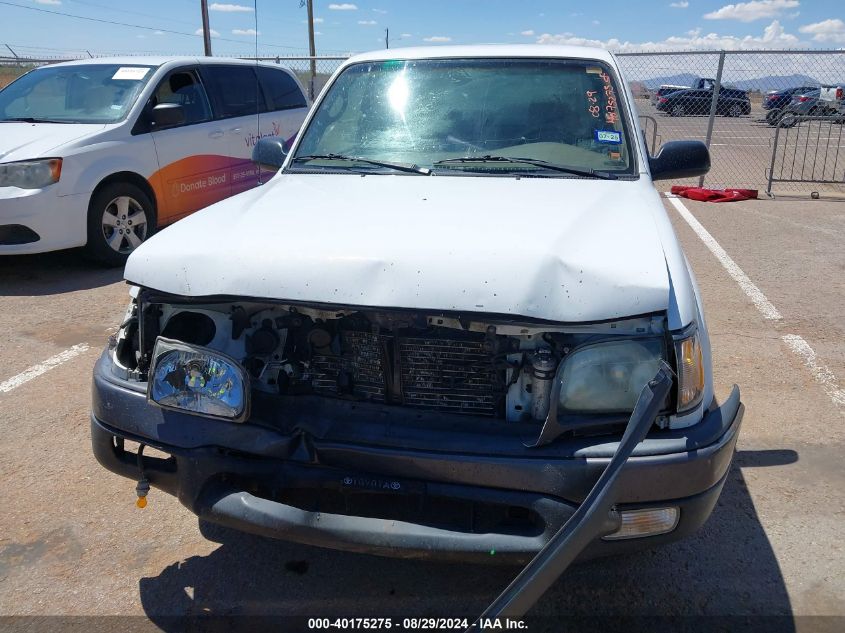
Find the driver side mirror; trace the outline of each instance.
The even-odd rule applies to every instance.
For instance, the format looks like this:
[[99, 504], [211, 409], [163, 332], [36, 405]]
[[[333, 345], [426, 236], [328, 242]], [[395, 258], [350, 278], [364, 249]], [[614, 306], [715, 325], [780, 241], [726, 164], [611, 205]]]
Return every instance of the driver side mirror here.
[[652, 181], [684, 178], [704, 175], [709, 171], [711, 164], [709, 150], [703, 142], [686, 140], [687, 141], [671, 141], [664, 144], [655, 156], [648, 158]]
[[283, 164], [290, 150], [288, 143], [281, 138], [272, 136], [259, 139], [254, 148], [252, 154], [252, 161], [262, 168], [273, 170], [278, 170]]
[[170, 103], [161, 103], [152, 108], [152, 121], [154, 130], [158, 130], [178, 126], [184, 124], [186, 119], [184, 109], [180, 104]]

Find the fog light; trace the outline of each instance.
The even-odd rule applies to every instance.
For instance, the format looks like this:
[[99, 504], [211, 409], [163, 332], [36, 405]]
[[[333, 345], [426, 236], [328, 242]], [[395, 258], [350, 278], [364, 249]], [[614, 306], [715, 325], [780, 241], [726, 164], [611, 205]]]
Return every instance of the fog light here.
[[603, 537], [604, 540], [616, 540], [647, 537], [663, 534], [673, 531], [677, 526], [679, 519], [679, 509], [675, 507], [664, 508], [629, 510], [621, 511], [622, 525], [616, 532]]

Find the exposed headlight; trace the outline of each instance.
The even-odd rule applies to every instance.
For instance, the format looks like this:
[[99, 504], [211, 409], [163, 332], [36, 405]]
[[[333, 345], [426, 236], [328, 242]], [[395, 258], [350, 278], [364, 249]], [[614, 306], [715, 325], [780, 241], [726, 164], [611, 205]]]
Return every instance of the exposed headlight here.
[[153, 352], [153, 358], [148, 385], [148, 400], [164, 408], [182, 410], [206, 416], [242, 422], [247, 416], [249, 407], [249, 378], [242, 366], [233, 359], [214, 351], [158, 337]]
[[44, 187], [59, 181], [62, 167], [62, 158], [26, 161], [0, 164], [0, 187], [12, 186], [24, 189], [36, 189]]
[[688, 410], [696, 406], [700, 401], [703, 395], [705, 378], [702, 351], [697, 331], [689, 337], [675, 341], [675, 348], [677, 363], [678, 386], [677, 403], [677, 408], [679, 412]]
[[662, 339], [634, 339], [630, 340], [604, 342], [586, 346], [573, 352], [563, 362], [558, 413], [620, 412], [631, 413], [642, 389], [655, 375], [661, 361], [665, 356], [665, 347]]

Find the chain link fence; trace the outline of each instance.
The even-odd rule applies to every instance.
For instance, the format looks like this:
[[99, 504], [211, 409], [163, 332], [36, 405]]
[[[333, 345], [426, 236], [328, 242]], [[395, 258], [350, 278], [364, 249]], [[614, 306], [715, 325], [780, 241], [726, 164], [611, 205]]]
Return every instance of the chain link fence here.
[[[626, 53], [617, 55], [624, 74], [630, 83], [648, 147], [654, 154], [664, 142], [695, 138], [709, 145], [713, 167], [706, 177], [666, 183], [714, 187], [771, 188], [772, 180], [785, 190], [816, 190], [845, 192], [845, 136], [830, 126], [842, 126], [845, 121], [845, 50], [783, 51], [719, 51]], [[250, 58], [282, 65], [294, 71], [314, 98], [346, 57], [279, 56]], [[0, 57], [0, 87], [35, 66], [69, 60], [61, 57], [8, 57]], [[781, 169], [772, 179], [771, 165], [784, 164], [787, 147], [791, 164], [809, 164], [825, 155], [824, 178], [816, 178], [814, 170], [790, 170], [789, 181]], [[784, 129], [810, 125], [826, 130], [812, 139], [813, 130], [806, 132], [801, 143], [790, 142], [799, 134], [784, 134]], [[774, 143], [779, 129], [783, 140]]]
[[[635, 53], [618, 55], [619, 62], [634, 94], [636, 107], [650, 148], [655, 135], [657, 146], [671, 140], [698, 139], [709, 145], [713, 169], [703, 178], [666, 183], [769, 190], [772, 164], [784, 164], [782, 153], [788, 149], [790, 164], [818, 164], [821, 157], [826, 157], [824, 178], [819, 177], [820, 169], [779, 171], [774, 179], [783, 190], [818, 190], [845, 192], [845, 136], [836, 132], [845, 120], [845, 51], [740, 51]], [[778, 129], [812, 126], [813, 130], [803, 134], [801, 143], [786, 140], [799, 137], [781, 133], [781, 143], [774, 144]]]

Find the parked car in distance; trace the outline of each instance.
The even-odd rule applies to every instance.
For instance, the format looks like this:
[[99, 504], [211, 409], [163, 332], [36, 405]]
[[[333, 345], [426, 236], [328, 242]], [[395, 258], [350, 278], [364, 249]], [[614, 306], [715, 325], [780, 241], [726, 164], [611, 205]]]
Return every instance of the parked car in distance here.
[[[347, 59], [322, 92], [293, 145], [269, 137], [257, 143], [256, 160], [282, 170], [262, 187], [216, 204], [154, 236], [130, 256], [124, 275], [133, 288], [123, 325], [95, 367], [91, 424], [93, 452], [103, 467], [137, 481], [142, 506], [149, 486], [175, 495], [202, 520], [290, 541], [360, 552], [402, 557], [526, 561], [545, 545], [582, 502], [619, 446], [638, 396], [669, 363], [675, 375], [672, 391], [646, 423], [649, 434], [620, 473], [621, 496], [584, 555], [617, 553], [683, 537], [704, 524], [728, 475], [743, 411], [738, 387], [722, 402], [715, 401], [710, 348], [700, 293], [653, 180], [702, 176], [711, 166], [707, 148], [699, 141], [669, 142], [649, 157], [630, 91], [613, 54], [581, 47], [488, 45], [381, 50]], [[125, 440], [154, 447], [168, 455], [142, 455]]]
[[[673, 116], [708, 115], [710, 112], [713, 95], [713, 89], [693, 89], [676, 91], [659, 98], [656, 105], [657, 110]], [[716, 109], [716, 115], [736, 117], [751, 114], [751, 104], [747, 91], [728, 87], [721, 87], [719, 91]]]
[[762, 102], [763, 109], [767, 110], [780, 109], [790, 103], [793, 95], [806, 93], [818, 88], [818, 86], [805, 86], [803, 87], [797, 87], [787, 88], [780, 90], [775, 90], [768, 92]]
[[295, 74], [276, 65], [221, 58], [122, 57], [96, 59], [56, 64], [32, 70], [0, 90], [0, 255], [34, 253], [83, 246], [90, 257], [110, 265], [121, 265], [131, 252], [156, 230], [206, 206], [259, 184], [259, 174], [251, 160], [251, 151], [258, 137], [272, 135], [293, 138], [308, 111], [308, 102]]
[[836, 99], [838, 92], [834, 89], [815, 88], [803, 93], [793, 95], [789, 103], [779, 110], [770, 112], [771, 116], [766, 119], [772, 126], [791, 127], [800, 121], [802, 116], [831, 117], [838, 119], [845, 114], [845, 105], [841, 97], [841, 87], [839, 94], [840, 98]]

